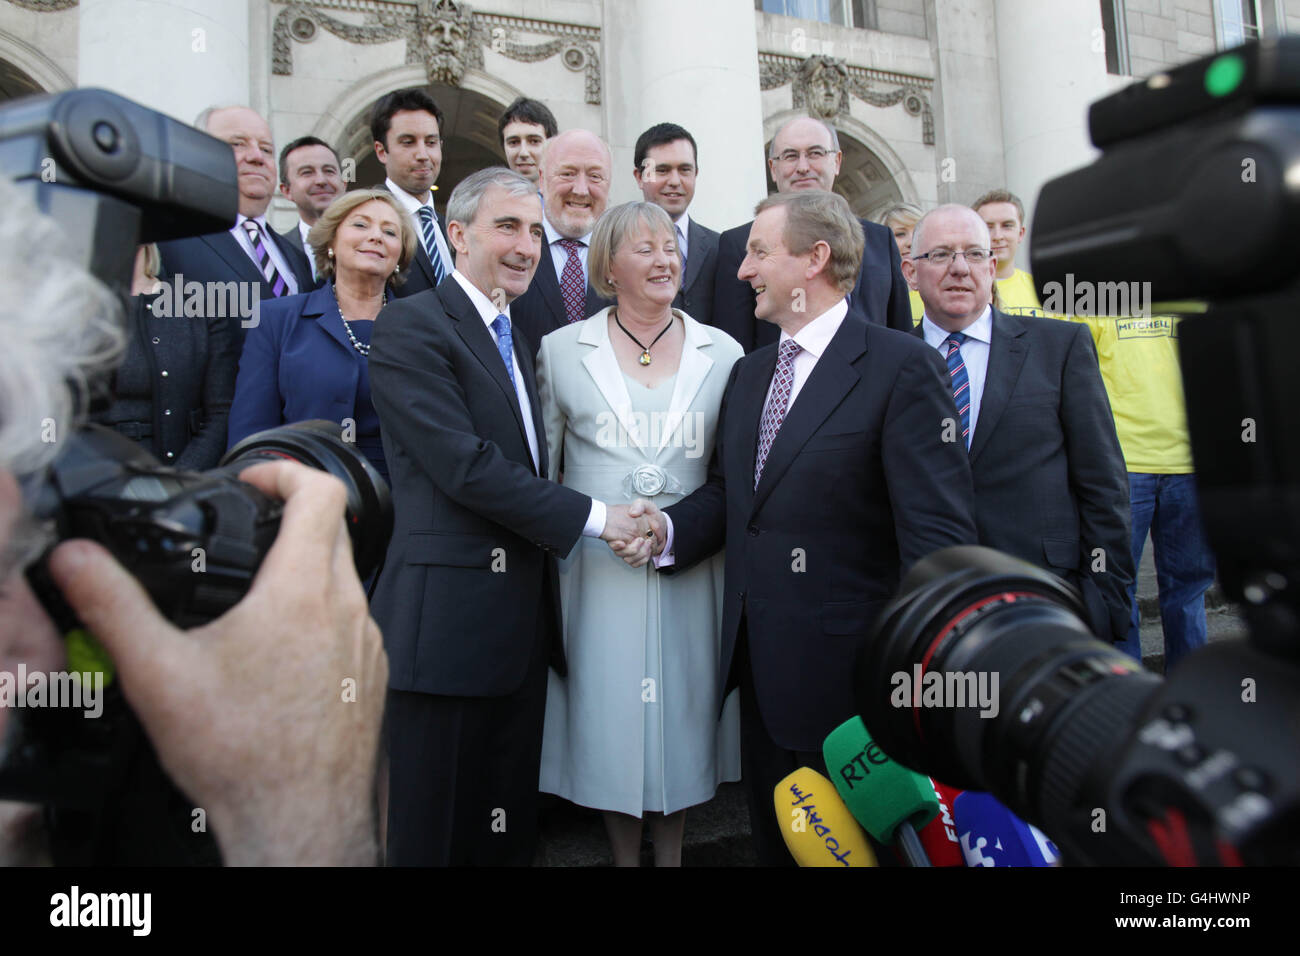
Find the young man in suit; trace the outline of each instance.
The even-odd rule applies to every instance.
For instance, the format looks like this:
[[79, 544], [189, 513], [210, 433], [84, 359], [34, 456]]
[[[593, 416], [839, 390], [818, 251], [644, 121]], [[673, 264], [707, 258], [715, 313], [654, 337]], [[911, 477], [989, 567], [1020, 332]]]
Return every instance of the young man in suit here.
[[903, 262], [904, 275], [925, 303], [925, 316], [915, 331], [946, 361], [959, 414], [954, 429], [969, 452], [975, 490], [975, 510], [980, 542], [1042, 567], [1079, 586], [1097, 637], [1119, 643], [1127, 637], [1130, 611], [1129, 584], [1135, 579], [1130, 538], [1129, 486], [1125, 466], [1091, 336], [1084, 325], [1000, 312], [990, 305], [997, 262], [990, 249], [990, 233], [981, 216], [966, 206], [944, 205], [930, 212], [915, 226], [909, 258]]
[[[769, 168], [779, 194], [810, 190], [831, 191], [841, 166], [842, 154], [835, 129], [818, 120], [802, 116], [786, 123], [774, 136], [769, 155]], [[865, 242], [860, 271], [848, 298], [852, 309], [870, 322], [907, 332], [912, 326], [907, 288], [900, 271], [900, 258], [895, 240], [887, 228], [861, 219]], [[737, 276], [738, 267], [746, 255], [752, 222], [723, 232], [720, 237], [713, 306], [713, 323], [736, 339], [748, 353], [777, 339], [777, 326], [755, 320], [755, 297], [750, 285]]]
[[313, 279], [317, 276], [313, 255], [307, 242], [308, 232], [328, 206], [347, 190], [341, 174], [338, 155], [329, 144], [315, 136], [303, 136], [289, 143], [281, 152], [279, 159], [280, 192], [298, 208], [299, 219], [294, 227], [280, 235], [305, 255], [312, 269]]
[[614, 303], [595, 292], [590, 283], [587, 267], [588, 244], [594, 225], [607, 206], [612, 168], [611, 152], [603, 140], [587, 130], [575, 129], [563, 132], [547, 142], [542, 159], [541, 189], [544, 206], [544, 251], [529, 290], [514, 303], [514, 322], [525, 337], [535, 357], [543, 335], [572, 322], [580, 321]]
[[693, 199], [698, 171], [696, 141], [687, 130], [675, 124], [661, 122], [639, 135], [634, 152], [634, 176], [645, 200], [662, 207], [673, 221], [682, 262], [681, 288], [672, 305], [704, 324], [712, 324], [713, 292], [717, 263], [718, 233], [705, 227], [690, 217], [688, 209]]
[[868, 322], [844, 301], [859, 276], [864, 238], [844, 198], [821, 191], [771, 195], [758, 206], [739, 273], [755, 292], [757, 317], [778, 329], [779, 343], [751, 353], [735, 365], [723, 401], [708, 483], [662, 513], [646, 505], [655, 539], [618, 549], [629, 563], [644, 562], [655, 547], [660, 570], [689, 567], [725, 545], [725, 595], [720, 673], [741, 689], [742, 765], [758, 859], [765, 865], [793, 865], [771, 805], [774, 786], [801, 765], [826, 771], [820, 748], [827, 734], [857, 712], [852, 679], [854, 655], [910, 565], [936, 549], [975, 542], [970, 467], [960, 445], [943, 439], [942, 422], [956, 414], [942, 363], [934, 352], [909, 336]]
[[441, 170], [443, 113], [434, 100], [419, 87], [390, 92], [378, 100], [371, 112], [371, 130], [375, 155], [386, 171], [385, 186], [412, 217], [421, 241], [405, 282], [395, 288], [394, 296], [405, 297], [434, 288], [453, 270], [453, 257], [445, 228], [434, 207], [432, 189]]
[[373, 401], [381, 417], [397, 522], [372, 606], [390, 657], [390, 688], [387, 720], [390, 769], [387, 851], [390, 865], [530, 864], [535, 850], [537, 799], [548, 662], [564, 673], [555, 555], [567, 556], [582, 535], [627, 541], [646, 532], [646, 524], [629, 518], [627, 504], [606, 504], [549, 481], [546, 438], [534, 375], [533, 354], [513, 329], [511, 304], [527, 288], [543, 252], [542, 206], [530, 181], [506, 169], [493, 166], [460, 182], [448, 203], [449, 237], [457, 251], [457, 268], [437, 289], [393, 302], [378, 316], [369, 357]]
[[[258, 284], [260, 300], [311, 291], [315, 283], [306, 257], [267, 225], [265, 214], [275, 191], [275, 154], [269, 126], [259, 114], [245, 107], [222, 107], [203, 110], [194, 126], [230, 144], [236, 157], [240, 200], [237, 221], [228, 231], [158, 243], [165, 280], [208, 283], [246, 282]], [[255, 322], [257, 317], [232, 314], [229, 318], [236, 359], [244, 337], [244, 321]]]

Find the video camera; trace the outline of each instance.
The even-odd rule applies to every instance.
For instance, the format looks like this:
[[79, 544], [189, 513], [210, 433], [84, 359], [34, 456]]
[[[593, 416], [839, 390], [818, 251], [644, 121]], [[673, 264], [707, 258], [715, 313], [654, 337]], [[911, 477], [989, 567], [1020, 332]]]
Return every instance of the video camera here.
[[[1214, 644], [1192, 654], [1166, 682], [1089, 634], [1073, 589], [1033, 566], [985, 548], [949, 548], [917, 563], [859, 655], [855, 676], [860, 714], [892, 758], [955, 787], [988, 791], [1053, 837], [1068, 864], [1300, 864], [1300, 423], [1300, 377], [1294, 370], [1297, 296], [1296, 237], [1300, 232], [1300, 37], [1248, 44], [1151, 77], [1092, 105], [1090, 138], [1104, 153], [1091, 165], [1045, 184], [1035, 210], [1032, 268], [1040, 290], [1056, 284], [1149, 282], [1155, 300], [1205, 298], [1209, 310], [1178, 325], [1187, 409], [1203, 519], [1227, 596], [1244, 604], [1249, 640]], [[996, 718], [983, 720], [974, 710], [890, 706], [889, 675], [916, 667], [941, 677], [977, 672], [1001, 674], [1002, 704]]]
[[[215, 470], [200, 474], [167, 469], [135, 443], [107, 428], [85, 424], [69, 438], [46, 473], [25, 484], [26, 507], [48, 528], [53, 544], [76, 536], [98, 541], [138, 578], [164, 615], [180, 627], [193, 627], [216, 618], [242, 599], [278, 532], [282, 505], [236, 477], [240, 470], [260, 460], [290, 459], [327, 472], [342, 480], [347, 493], [346, 516], [358, 575], [364, 579], [380, 566], [394, 524], [389, 489], [367, 459], [342, 438], [342, 424], [320, 421], [285, 426], [250, 436], [229, 451]], [[92, 89], [24, 99], [0, 108], [0, 169], [62, 225], [70, 240], [70, 256], [121, 296], [127, 294], [137, 244], [227, 230], [235, 223], [239, 197], [234, 156], [228, 144], [114, 94]], [[0, 798], [46, 804], [56, 863], [90, 863], [215, 861], [215, 849], [170, 852], [166, 816], [188, 815], [187, 804], [163, 774], [92, 635], [86, 635], [47, 574], [48, 550], [27, 572], [33, 589], [66, 640], [71, 663], [91, 667], [107, 679], [103, 714], [93, 721], [69, 710], [14, 710], [0, 749]], [[142, 858], [134, 847], [159, 847]]]

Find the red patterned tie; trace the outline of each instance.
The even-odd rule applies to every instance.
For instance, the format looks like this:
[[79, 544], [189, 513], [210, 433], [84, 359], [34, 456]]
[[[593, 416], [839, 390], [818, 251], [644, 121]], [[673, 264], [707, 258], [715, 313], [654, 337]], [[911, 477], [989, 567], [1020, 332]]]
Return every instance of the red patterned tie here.
[[577, 240], [562, 238], [557, 242], [565, 251], [567, 256], [560, 278], [561, 291], [565, 306], [566, 316], [569, 323], [580, 321], [585, 317], [586, 282], [578, 250], [585, 244]]
[[793, 360], [802, 349], [794, 339], [787, 339], [781, 343], [771, 388], [761, 421], [755, 470], [754, 487], [758, 487], [764, 466], [776, 436], [787, 414], [794, 378]]

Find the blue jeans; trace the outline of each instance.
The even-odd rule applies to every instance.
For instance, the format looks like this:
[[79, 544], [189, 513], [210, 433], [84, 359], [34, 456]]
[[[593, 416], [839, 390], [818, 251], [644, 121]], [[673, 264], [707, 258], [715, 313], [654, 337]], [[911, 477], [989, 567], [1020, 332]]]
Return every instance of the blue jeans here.
[[[1200, 517], [1194, 474], [1129, 473], [1132, 526], [1132, 549], [1135, 572], [1139, 566], [1148, 530], [1152, 538], [1165, 649], [1165, 667], [1167, 674], [1182, 657], [1205, 644], [1207, 640], [1204, 595], [1215, 577], [1215, 561], [1208, 544]], [[1139, 619], [1135, 580], [1128, 590], [1132, 606], [1131, 626], [1127, 639], [1120, 648], [1141, 661]]]

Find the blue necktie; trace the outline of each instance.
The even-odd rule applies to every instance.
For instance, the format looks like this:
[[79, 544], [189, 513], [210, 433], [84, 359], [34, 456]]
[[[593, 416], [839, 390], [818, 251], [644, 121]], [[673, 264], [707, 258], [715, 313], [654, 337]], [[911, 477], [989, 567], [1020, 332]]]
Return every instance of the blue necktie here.
[[945, 340], [947, 365], [950, 376], [954, 400], [961, 418], [962, 435], [968, 449], [970, 445], [970, 414], [971, 402], [969, 380], [964, 360], [960, 351], [960, 346], [968, 337], [963, 333], [957, 332], [952, 334]]
[[421, 206], [418, 211], [423, 238], [423, 244], [434, 271], [436, 282], [440, 283], [445, 277], [445, 270], [436, 239], [437, 226], [433, 209], [429, 206]]
[[685, 246], [685, 238], [679, 225], [674, 227], [678, 238], [678, 247], [681, 263], [681, 284], [684, 284], [686, 275], [687, 263], [687, 254]]
[[505, 366], [512, 385], [517, 389], [514, 375], [512, 331], [509, 320], [506, 316], [499, 314], [490, 325], [497, 336], [497, 347]]

